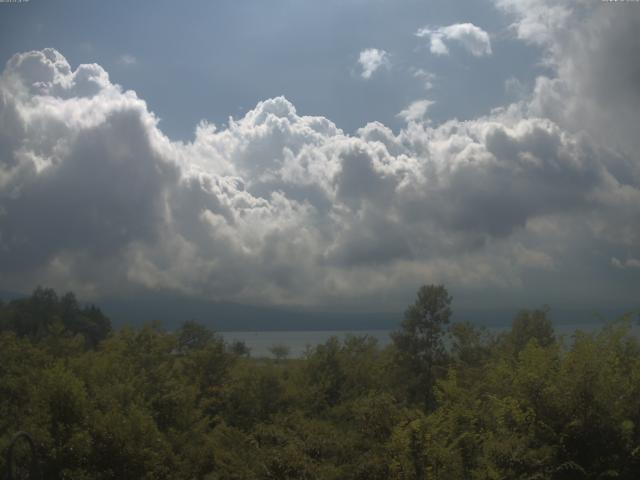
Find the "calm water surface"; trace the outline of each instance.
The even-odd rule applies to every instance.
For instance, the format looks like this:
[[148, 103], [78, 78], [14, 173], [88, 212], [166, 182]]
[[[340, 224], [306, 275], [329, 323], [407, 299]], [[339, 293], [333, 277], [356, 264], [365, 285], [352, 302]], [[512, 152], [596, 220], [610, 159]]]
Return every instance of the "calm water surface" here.
[[226, 342], [231, 342], [237, 340], [243, 341], [251, 350], [251, 357], [265, 357], [272, 356], [268, 349], [275, 345], [286, 345], [291, 349], [290, 357], [302, 357], [307, 347], [314, 347], [327, 341], [330, 337], [335, 336], [342, 340], [349, 335], [353, 335], [362, 336], [366, 335], [377, 339], [379, 346], [386, 346], [391, 340], [389, 336], [390, 330], [372, 330], [368, 331], [280, 331], [258, 332], [220, 332]]
[[[343, 339], [348, 335], [369, 336], [377, 340], [380, 347], [388, 345], [391, 341], [390, 334], [393, 330], [363, 330], [359, 331], [278, 331], [256, 332], [220, 332], [226, 342], [232, 342], [238, 340], [243, 341], [251, 350], [251, 357], [272, 357], [269, 348], [275, 345], [285, 345], [290, 348], [290, 357], [302, 357], [308, 347], [314, 347], [325, 342], [333, 336]], [[577, 330], [588, 332], [593, 332], [600, 329], [605, 323], [591, 322], [589, 323], [578, 323], [556, 324], [554, 328], [557, 335], [571, 336]], [[510, 329], [510, 325], [486, 327], [490, 333], [498, 333]], [[640, 334], [640, 328], [636, 323], [633, 329], [635, 334]]]

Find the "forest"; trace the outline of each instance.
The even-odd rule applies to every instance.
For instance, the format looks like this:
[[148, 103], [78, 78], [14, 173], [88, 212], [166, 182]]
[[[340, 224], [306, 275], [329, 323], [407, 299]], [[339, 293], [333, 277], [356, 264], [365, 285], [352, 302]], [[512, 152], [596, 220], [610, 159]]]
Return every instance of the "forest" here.
[[60, 296], [50, 289], [38, 288], [28, 297], [0, 304], [0, 468], [2, 479], [9, 469], [7, 452], [16, 432], [28, 432], [35, 444], [37, 467], [33, 473], [25, 442], [16, 442], [11, 461], [14, 478], [87, 480], [126, 479], [563, 479], [640, 479], [640, 348], [632, 314], [604, 323], [598, 331], [562, 336], [555, 334], [550, 309], [524, 310], [515, 315], [510, 330], [495, 335], [471, 323], [452, 323], [452, 299], [444, 286], [426, 285], [419, 289], [387, 348], [366, 336], [337, 337], [308, 350], [303, 358], [286, 358], [286, 352], [274, 350], [274, 358], [253, 358], [242, 343], [227, 344], [218, 334], [191, 320], [172, 332], [157, 324], [115, 329], [98, 307], [84, 305], [71, 293]]

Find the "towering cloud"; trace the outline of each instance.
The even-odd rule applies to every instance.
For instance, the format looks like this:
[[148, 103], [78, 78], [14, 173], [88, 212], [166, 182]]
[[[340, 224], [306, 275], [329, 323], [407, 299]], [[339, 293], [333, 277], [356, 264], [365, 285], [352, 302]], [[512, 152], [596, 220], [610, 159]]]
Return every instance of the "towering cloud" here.
[[[397, 133], [377, 122], [348, 135], [326, 118], [301, 115], [285, 97], [267, 99], [223, 129], [202, 121], [190, 143], [174, 142], [165, 136], [143, 99], [111, 82], [106, 71], [94, 64], [72, 68], [61, 53], [51, 49], [17, 54], [8, 62], [0, 81], [0, 288], [30, 288], [36, 282], [73, 288], [82, 293], [115, 292], [135, 286], [171, 289], [210, 298], [283, 304], [333, 302], [394, 302], [394, 291], [413, 290], [420, 283], [436, 281], [473, 292], [539, 292], [542, 299], [589, 288], [593, 301], [633, 297], [626, 274], [639, 270], [617, 258], [640, 259], [640, 181], [637, 152], [638, 92], [633, 66], [640, 49], [637, 39], [638, 11], [581, 6], [588, 21], [575, 24], [571, 35], [539, 13], [534, 17], [510, 1], [497, 2], [513, 19], [515, 33], [524, 40], [544, 45], [553, 76], [539, 78], [531, 97], [470, 121], [452, 120], [436, 126], [420, 121], [428, 105], [415, 105], [406, 109], [407, 126]], [[616, 91], [607, 92], [604, 85], [614, 66]], [[488, 40], [468, 49], [483, 54], [491, 53]], [[624, 56], [605, 55], [615, 49]]]

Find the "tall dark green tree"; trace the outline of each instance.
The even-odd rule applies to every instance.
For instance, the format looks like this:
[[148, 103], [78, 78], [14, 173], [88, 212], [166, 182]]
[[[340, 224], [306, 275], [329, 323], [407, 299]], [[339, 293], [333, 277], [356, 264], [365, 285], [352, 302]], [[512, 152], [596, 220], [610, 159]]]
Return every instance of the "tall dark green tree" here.
[[407, 376], [406, 383], [411, 401], [422, 402], [427, 409], [433, 408], [434, 404], [433, 388], [437, 377], [438, 371], [443, 368], [446, 362], [446, 349], [443, 341], [450, 318], [452, 314], [451, 305], [452, 298], [443, 285], [425, 285], [418, 290], [416, 301], [407, 310], [401, 325], [401, 330], [393, 333], [392, 338], [396, 348], [397, 362]]
[[555, 342], [555, 335], [553, 325], [549, 317], [550, 308], [546, 306], [541, 309], [531, 310], [523, 310], [519, 312], [513, 321], [509, 339], [514, 355], [523, 350], [530, 341], [535, 340], [541, 347], [547, 347]]
[[214, 338], [214, 333], [204, 325], [201, 324], [194, 320], [188, 320], [183, 323], [179, 331], [178, 342], [178, 347], [181, 352], [185, 352], [191, 350], [200, 350], [205, 348]]

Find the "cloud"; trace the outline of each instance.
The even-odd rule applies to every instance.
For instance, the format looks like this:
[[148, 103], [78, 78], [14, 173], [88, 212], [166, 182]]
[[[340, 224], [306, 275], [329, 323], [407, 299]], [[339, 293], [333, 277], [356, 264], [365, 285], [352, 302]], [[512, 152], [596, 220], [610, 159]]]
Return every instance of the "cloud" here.
[[413, 72], [413, 76], [423, 81], [425, 90], [429, 91], [429, 90], [433, 89], [436, 78], [436, 75], [423, 69], [414, 69]]
[[517, 33], [517, 37], [528, 42], [553, 49], [559, 35], [572, 19], [572, 4], [577, 5], [581, 2], [559, 2], [551, 0], [493, 0], [497, 7], [510, 14], [516, 19], [510, 27]]
[[458, 43], [465, 49], [474, 56], [479, 57], [492, 55], [491, 43], [488, 33], [475, 25], [471, 23], [459, 23], [443, 27], [435, 28], [425, 27], [420, 29], [416, 32], [416, 36], [429, 38], [430, 44], [430, 52], [436, 55], [447, 55], [450, 53], [446, 42], [453, 41]]
[[118, 63], [119, 63], [124, 66], [132, 66], [137, 64], [138, 62], [135, 56], [134, 56], [130, 54], [122, 54], [118, 59]]
[[390, 65], [389, 57], [388, 53], [380, 49], [371, 48], [361, 51], [360, 53], [358, 61], [362, 69], [361, 77], [368, 80], [376, 71], [382, 67], [388, 68]]
[[[421, 283], [440, 282], [488, 301], [524, 295], [546, 302], [594, 286], [590, 300], [637, 297], [637, 292], [608, 266], [624, 250], [630, 259], [640, 258], [640, 182], [635, 132], [623, 124], [640, 112], [621, 109], [616, 132], [606, 129], [596, 133], [600, 120], [586, 116], [584, 124], [562, 110], [574, 108], [575, 97], [559, 95], [572, 80], [588, 111], [600, 104], [603, 117], [612, 118], [616, 106], [637, 96], [631, 69], [621, 60], [589, 58], [588, 53], [602, 52], [634, 37], [635, 23], [619, 12], [616, 22], [623, 32], [605, 30], [614, 19], [596, 9], [567, 45], [549, 43], [552, 73], [538, 80], [532, 94], [482, 117], [461, 121], [453, 119], [438, 125], [418, 121], [427, 109], [426, 102], [406, 109], [407, 126], [396, 132], [375, 121], [349, 135], [325, 117], [302, 115], [284, 96], [265, 100], [223, 128], [201, 121], [191, 142], [174, 142], [165, 136], [145, 101], [111, 81], [106, 71], [93, 63], [72, 68], [62, 54], [52, 49], [16, 54], [7, 64], [0, 81], [0, 288], [27, 290], [38, 283], [73, 289], [84, 295], [116, 293], [138, 288], [167, 289], [205, 298], [270, 304], [337, 305], [366, 308], [396, 308]], [[612, 66], [620, 64], [618, 87], [626, 91], [611, 93], [613, 106], [607, 108], [601, 68]], [[599, 45], [579, 46], [579, 38], [597, 39]], [[636, 57], [635, 42], [628, 42], [629, 62]], [[601, 76], [577, 78], [588, 71]], [[565, 35], [552, 30], [545, 35]]]
[[[14, 88], [23, 87], [29, 95], [54, 97], [61, 99], [70, 99], [76, 97], [90, 97], [102, 92], [119, 90], [110, 83], [108, 74], [102, 67], [96, 64], [82, 64], [73, 72], [65, 57], [55, 50], [48, 48], [41, 51], [33, 51], [22, 54], [14, 55], [9, 61], [3, 75], [5, 84]], [[15, 93], [15, 89], [9, 92]]]
[[[537, 8], [527, 10], [510, 2], [500, 1], [499, 5], [512, 16], [518, 37], [526, 42], [546, 45], [544, 59], [555, 75], [541, 76], [536, 80], [530, 114], [549, 118], [572, 132], [585, 131], [594, 137], [598, 143], [617, 149], [623, 149], [629, 156], [640, 150], [640, 137], [635, 133], [640, 103], [640, 91], [638, 87], [638, 70], [635, 62], [629, 60], [640, 55], [640, 39], [634, 32], [640, 28], [640, 10], [637, 5], [629, 4], [612, 6], [606, 3], [567, 2], [555, 7], [548, 2], [540, 2]], [[550, 16], [545, 13], [545, 7], [551, 11], [555, 8], [562, 8], [562, 15]]]
[[617, 268], [622, 269], [640, 268], [640, 259], [633, 258], [629, 258], [623, 261], [615, 257], [611, 257], [611, 265]]
[[407, 122], [413, 122], [422, 120], [426, 114], [428, 109], [434, 102], [429, 100], [419, 100], [413, 102], [405, 109], [400, 112], [397, 116], [403, 119]]

